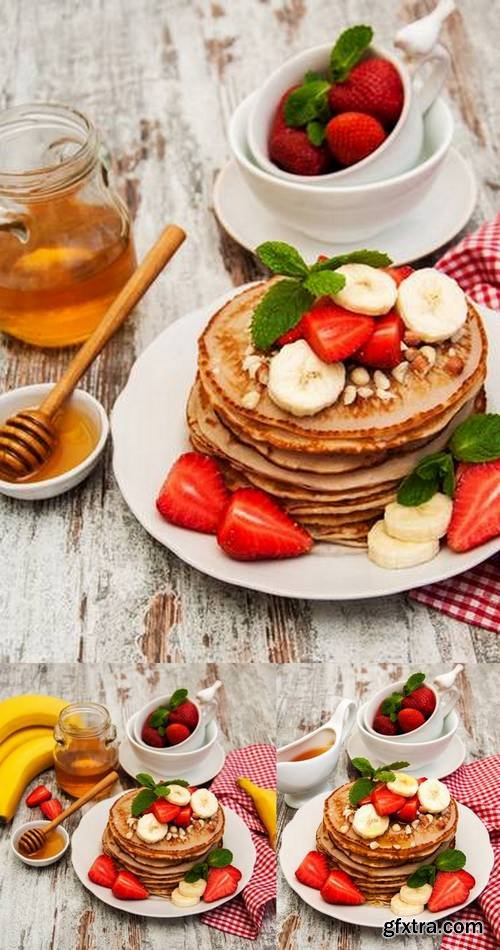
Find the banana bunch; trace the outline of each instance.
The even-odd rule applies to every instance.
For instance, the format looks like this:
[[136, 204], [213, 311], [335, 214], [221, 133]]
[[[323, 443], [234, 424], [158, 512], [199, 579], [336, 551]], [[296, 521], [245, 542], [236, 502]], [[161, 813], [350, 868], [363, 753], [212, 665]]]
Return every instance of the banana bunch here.
[[276, 833], [277, 819], [276, 790], [263, 788], [255, 784], [249, 779], [245, 777], [237, 778], [237, 785], [245, 791], [253, 800], [258, 815], [265, 827], [268, 835], [271, 846], [274, 851], [276, 848]]
[[430, 499], [421, 505], [410, 507], [394, 502], [385, 507], [384, 519], [375, 523], [368, 534], [368, 557], [379, 566], [388, 569], [409, 568], [430, 560], [439, 553], [439, 539], [446, 534], [451, 517], [453, 502], [447, 495], [438, 492]]
[[11, 820], [26, 787], [39, 773], [53, 766], [54, 739], [53, 730], [60, 712], [68, 704], [64, 700], [54, 697], [42, 695], [19, 695], [0, 702], [0, 825]]

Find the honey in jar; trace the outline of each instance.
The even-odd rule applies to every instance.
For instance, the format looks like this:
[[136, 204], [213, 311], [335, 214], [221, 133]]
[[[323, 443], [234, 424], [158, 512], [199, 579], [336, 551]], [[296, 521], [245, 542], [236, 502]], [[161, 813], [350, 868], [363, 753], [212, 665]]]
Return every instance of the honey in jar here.
[[[118, 759], [116, 740], [116, 731], [105, 706], [90, 702], [68, 704], [61, 712], [54, 731], [56, 743], [54, 754], [55, 773], [58, 786], [70, 796], [79, 797], [89, 790], [116, 767]], [[109, 794], [108, 790], [103, 794]]]
[[7, 110], [0, 114], [0, 330], [23, 341], [43, 347], [67, 346], [83, 341], [89, 336], [135, 268], [136, 262], [128, 212], [118, 195], [111, 189], [100, 140], [91, 122], [76, 110], [50, 104], [34, 104]]

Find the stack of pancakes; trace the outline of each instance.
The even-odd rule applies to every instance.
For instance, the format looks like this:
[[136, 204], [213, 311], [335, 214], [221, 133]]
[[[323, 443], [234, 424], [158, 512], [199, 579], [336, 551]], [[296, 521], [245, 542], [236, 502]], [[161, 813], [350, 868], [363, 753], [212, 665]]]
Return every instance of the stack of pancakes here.
[[[483, 383], [486, 373], [487, 342], [478, 312], [470, 306], [462, 336], [453, 346], [454, 354], [463, 361], [463, 370], [456, 376], [449, 371], [449, 344], [435, 344], [436, 360], [429, 372], [422, 376], [410, 368], [402, 384], [387, 372], [394, 398], [358, 398], [349, 406], [341, 400], [312, 416], [297, 417], [278, 407], [268, 395], [265, 377], [267, 366], [253, 350], [251, 336], [252, 313], [272, 282], [266, 280], [240, 293], [214, 315], [199, 339], [198, 374], [188, 401], [187, 416], [192, 444], [198, 450], [219, 457], [228, 487], [254, 486], [273, 494], [295, 520], [304, 525], [315, 539], [364, 547], [369, 528], [395, 496], [400, 480], [410, 472], [421, 457], [443, 448], [455, 426], [472, 412], [484, 409]], [[247, 406], [259, 396], [254, 409]]]
[[110, 810], [109, 818], [102, 839], [103, 852], [111, 856], [117, 863], [120, 868], [131, 872], [139, 879], [150, 893], [167, 899], [187, 873], [194, 865], [203, 861], [208, 852], [217, 847], [221, 846], [224, 829], [224, 814], [220, 807], [213, 818], [192, 825], [182, 838], [178, 831], [175, 837], [164, 838], [160, 841], [153, 844], [146, 843], [139, 838], [134, 829], [136, 824], [132, 822], [131, 805], [139, 790], [135, 789], [126, 793], [114, 802]]
[[[353, 809], [349, 802], [349, 792], [352, 782], [335, 790], [325, 801], [323, 819], [316, 836], [317, 849], [326, 855], [332, 867], [342, 870], [349, 874], [369, 902], [389, 903], [392, 896], [406, 883], [409, 876], [423, 864], [431, 864], [439, 852], [454, 846], [458, 817], [456, 802], [452, 799], [447, 809], [440, 814], [432, 816], [419, 815], [418, 824], [407, 825], [391, 815], [389, 829], [375, 841], [376, 847], [369, 847], [373, 843], [359, 836], [352, 828]], [[405, 833], [408, 827], [411, 833]]]

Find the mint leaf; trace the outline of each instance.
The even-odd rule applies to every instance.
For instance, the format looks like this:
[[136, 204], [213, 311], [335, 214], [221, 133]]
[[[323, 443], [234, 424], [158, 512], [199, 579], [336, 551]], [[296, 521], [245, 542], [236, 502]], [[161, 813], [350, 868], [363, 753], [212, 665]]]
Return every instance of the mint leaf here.
[[362, 249], [342, 255], [335, 256], [324, 261], [317, 262], [311, 266], [311, 272], [329, 270], [333, 270], [345, 264], [354, 263], [359, 263], [378, 268], [387, 267], [392, 264], [392, 260], [386, 253], [373, 250]]
[[306, 127], [306, 131], [310, 142], [314, 145], [319, 147], [323, 144], [325, 137], [325, 125], [316, 119], [309, 122]]
[[203, 878], [206, 879], [208, 872], [208, 864], [205, 862], [194, 866], [191, 870], [187, 871], [184, 875], [184, 880], [190, 883], [193, 883]]
[[149, 788], [153, 789], [155, 787], [156, 783], [154, 779], [150, 774], [146, 773], [138, 773], [135, 778], [139, 785]]
[[410, 507], [418, 506], [429, 500], [439, 490], [439, 477], [435, 473], [432, 478], [422, 478], [414, 471], [404, 479], [399, 487], [397, 495], [397, 501], [402, 505]]
[[168, 798], [170, 794], [170, 789], [168, 784], [163, 783], [159, 783], [154, 789], [156, 797]]
[[439, 490], [441, 482], [444, 492], [452, 498], [455, 486], [455, 474], [453, 458], [448, 451], [441, 451], [427, 456], [420, 461], [411, 474], [404, 479], [398, 491], [397, 499], [400, 504], [413, 507], [425, 503]]
[[362, 757], [354, 757], [351, 763], [353, 766], [362, 776], [366, 777], [367, 776], [371, 778], [374, 773], [374, 769], [370, 762], [366, 758]]
[[137, 796], [132, 800], [131, 813], [133, 817], [138, 817], [144, 813], [144, 811], [152, 805], [157, 796], [155, 790], [149, 788], [145, 788], [139, 792]]
[[289, 277], [303, 277], [307, 276], [309, 268], [297, 250], [292, 246], [284, 242], [278, 241], [268, 241], [258, 246], [255, 251], [262, 263], [274, 273]]
[[178, 785], [184, 787], [189, 787], [189, 782], [183, 779], [173, 778], [175, 779], [168, 779], [162, 780], [161, 785], [169, 786], [170, 785]]
[[397, 715], [401, 708], [401, 703], [404, 696], [400, 693], [394, 692], [383, 700], [381, 707], [381, 711], [383, 715], [389, 716], [392, 722], [396, 722], [397, 719]]
[[349, 794], [349, 800], [352, 805], [357, 805], [362, 799], [371, 794], [374, 787], [373, 781], [369, 778], [361, 778], [355, 782], [351, 788]]
[[407, 885], [412, 888], [418, 888], [427, 883], [433, 885], [436, 877], [436, 868], [432, 865], [423, 865], [407, 879]]
[[456, 459], [467, 462], [482, 462], [500, 459], [500, 414], [483, 414], [479, 413], [471, 416], [457, 427], [450, 440], [449, 445], [451, 451]]
[[345, 285], [345, 277], [332, 271], [325, 271], [321, 272], [310, 273], [303, 282], [303, 286], [308, 290], [316, 297], [327, 295], [333, 296], [339, 292]]
[[373, 28], [363, 25], [358, 25], [347, 29], [341, 35], [333, 47], [330, 58], [330, 77], [333, 83], [343, 82], [371, 43], [373, 36]]
[[229, 849], [223, 848], [218, 848], [208, 854], [207, 862], [210, 867], [221, 868], [231, 864], [233, 858], [233, 854]]
[[154, 728], [158, 728], [164, 725], [168, 717], [169, 712], [168, 708], [160, 707], [151, 714], [150, 719], [150, 725], [154, 727]]
[[187, 698], [188, 694], [188, 689], [179, 689], [174, 692], [170, 698], [168, 705], [169, 711], [173, 711]]
[[383, 769], [393, 771], [398, 771], [405, 768], [409, 766], [410, 763], [406, 761], [397, 761], [392, 763], [382, 766]]
[[425, 673], [415, 673], [410, 676], [406, 682], [403, 689], [404, 695], [407, 696], [419, 687], [425, 680]]
[[251, 330], [253, 343], [257, 349], [268, 350], [278, 338], [293, 328], [299, 321], [301, 317], [311, 306], [314, 301], [314, 295], [304, 288], [299, 280], [293, 279], [284, 279], [271, 286], [253, 313]]
[[322, 80], [325, 78], [321, 74], [312, 70], [310, 70], [305, 73], [303, 80], [304, 84], [310, 83], [317, 80]]
[[285, 122], [288, 126], [295, 127], [305, 126], [321, 114], [327, 100], [327, 94], [331, 84], [325, 79], [311, 79], [297, 88], [287, 98], [284, 109]]
[[382, 767], [377, 769], [374, 775], [374, 780], [385, 783], [395, 781], [395, 775], [392, 770], [388, 770]]
[[441, 871], [450, 871], [459, 870], [465, 866], [466, 862], [466, 855], [461, 851], [457, 849], [450, 849], [438, 855], [435, 860], [436, 867]]

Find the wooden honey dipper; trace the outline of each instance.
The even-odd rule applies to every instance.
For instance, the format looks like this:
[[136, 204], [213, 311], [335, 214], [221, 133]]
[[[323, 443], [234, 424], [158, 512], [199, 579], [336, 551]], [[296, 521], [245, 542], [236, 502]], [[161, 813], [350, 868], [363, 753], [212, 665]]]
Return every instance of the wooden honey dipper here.
[[186, 237], [185, 232], [177, 225], [168, 225], [119, 293], [96, 328], [71, 361], [64, 375], [36, 409], [25, 409], [15, 414], [0, 425], [0, 476], [10, 480], [26, 478], [47, 461], [57, 442], [57, 434], [52, 420], [55, 414], [72, 393], [82, 376], [181, 245]]
[[41, 827], [28, 829], [22, 834], [16, 844], [16, 849], [26, 856], [32, 855], [42, 848], [48, 835], [60, 824], [68, 817], [77, 811], [85, 804], [111, 785], [113, 785], [118, 778], [117, 772], [112, 771], [82, 796], [65, 809], [53, 820], [48, 825]]

